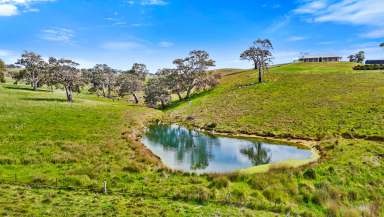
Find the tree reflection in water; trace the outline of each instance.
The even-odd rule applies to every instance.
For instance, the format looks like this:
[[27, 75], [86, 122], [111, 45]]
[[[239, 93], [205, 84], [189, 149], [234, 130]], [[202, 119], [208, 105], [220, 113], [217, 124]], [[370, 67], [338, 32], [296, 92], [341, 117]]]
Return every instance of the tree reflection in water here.
[[[210, 161], [214, 160], [213, 148], [219, 148], [221, 145], [220, 141], [217, 137], [203, 134], [196, 131], [187, 129], [176, 125], [153, 125], [147, 129], [145, 137], [151, 142], [155, 144], [161, 144], [164, 151], [170, 151], [175, 152], [177, 161], [182, 162], [189, 161], [191, 166], [190, 170], [202, 170], [208, 167]], [[270, 163], [271, 161], [271, 154], [268, 149], [264, 147], [262, 143], [258, 142], [247, 143], [247, 145], [239, 150], [241, 154], [249, 159], [254, 166]]]
[[165, 150], [171, 150], [176, 152], [176, 156], [177, 160], [181, 162], [184, 161], [187, 156], [190, 156], [191, 168], [192, 170], [203, 169], [207, 168], [209, 164], [209, 161], [213, 159], [212, 148], [215, 146], [219, 146], [220, 144], [219, 140], [213, 136], [204, 135], [200, 134], [195, 131], [191, 130], [175, 125], [170, 126], [166, 125], [154, 125], [149, 128], [146, 132], [146, 136], [151, 142], [159, 144], [163, 146]]
[[244, 148], [240, 150], [241, 153], [245, 155], [251, 160], [253, 165], [255, 166], [265, 164], [267, 164], [271, 162], [271, 155], [268, 149], [264, 148], [261, 142], [254, 142], [252, 146], [250, 147]]

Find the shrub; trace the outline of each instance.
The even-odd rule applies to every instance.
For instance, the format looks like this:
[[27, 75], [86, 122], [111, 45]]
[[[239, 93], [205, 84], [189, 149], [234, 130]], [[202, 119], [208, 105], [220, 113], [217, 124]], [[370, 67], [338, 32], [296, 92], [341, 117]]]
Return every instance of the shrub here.
[[191, 200], [195, 201], [201, 203], [202, 203], [209, 200], [210, 199], [214, 198], [214, 194], [208, 189], [204, 187], [198, 186], [193, 186], [193, 187], [186, 189], [182, 189], [175, 193], [175, 194], [172, 199]]
[[374, 65], [358, 65], [352, 68], [355, 70], [384, 70], [384, 65], [372, 64]]
[[223, 177], [217, 177], [213, 179], [209, 186], [210, 187], [214, 187], [218, 189], [220, 189], [225, 188], [229, 186], [229, 181], [226, 177], [222, 176]]
[[134, 161], [129, 162], [124, 168], [123, 166], [123, 171], [126, 172], [136, 173], [143, 172], [145, 170], [144, 166], [143, 166], [140, 164]]
[[310, 168], [306, 170], [303, 175], [305, 177], [303, 178], [310, 179], [316, 179], [316, 171], [312, 168]]

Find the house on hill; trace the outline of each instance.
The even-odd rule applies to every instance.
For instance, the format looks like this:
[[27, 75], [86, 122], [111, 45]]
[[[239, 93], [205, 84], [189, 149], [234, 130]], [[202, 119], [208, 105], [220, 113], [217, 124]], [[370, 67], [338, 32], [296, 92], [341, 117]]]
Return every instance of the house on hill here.
[[342, 59], [342, 57], [335, 55], [321, 55], [317, 56], [304, 56], [299, 59], [300, 62], [340, 62]]
[[384, 60], [366, 60], [365, 64], [370, 65], [376, 65], [374, 64], [380, 65], [384, 65]]

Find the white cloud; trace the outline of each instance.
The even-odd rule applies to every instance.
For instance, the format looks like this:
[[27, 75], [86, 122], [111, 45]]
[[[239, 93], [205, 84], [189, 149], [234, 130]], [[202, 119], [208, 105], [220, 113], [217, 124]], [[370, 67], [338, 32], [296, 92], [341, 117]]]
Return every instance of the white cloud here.
[[174, 44], [171, 42], [165, 41], [163, 41], [159, 43], [159, 46], [163, 48], [168, 48], [173, 46]]
[[366, 33], [361, 34], [362, 37], [369, 38], [384, 38], [384, 27], [381, 27], [383, 28], [373, 30]]
[[288, 37], [287, 40], [290, 41], [301, 41], [307, 39], [305, 37], [299, 36], [290, 36], [292, 37]]
[[46, 2], [52, 2], [56, 0], [0, 0], [0, 16], [12, 16], [20, 14], [20, 8], [22, 12], [37, 12], [40, 10], [36, 8], [31, 8], [30, 4]]
[[167, 5], [168, 3], [167, 1], [163, 0], [142, 0], [141, 3], [143, 5], [155, 5], [160, 6]]
[[326, 0], [313, 0], [311, 1], [305, 1], [305, 4], [294, 10], [297, 13], [314, 13], [321, 9], [323, 9], [327, 7], [327, 3]]
[[368, 26], [373, 29], [369, 33], [361, 34], [362, 36], [370, 38], [379, 38], [384, 36], [384, 0], [313, 0], [306, 0], [303, 5], [299, 7], [294, 11], [299, 14], [306, 14], [311, 16], [311, 22], [331, 22], [348, 24]]
[[41, 38], [48, 41], [63, 42], [69, 42], [73, 39], [74, 35], [74, 34], [73, 30], [65, 28], [60, 28], [54, 27], [56, 28], [51, 28], [43, 30], [42, 29], [42, 33], [40, 37]]
[[16, 6], [11, 4], [0, 4], [0, 16], [13, 16], [18, 14], [18, 10]]
[[110, 42], [103, 43], [101, 47], [105, 49], [114, 50], [131, 49], [135, 49], [143, 47], [144, 46], [140, 43], [133, 41], [110, 41]]

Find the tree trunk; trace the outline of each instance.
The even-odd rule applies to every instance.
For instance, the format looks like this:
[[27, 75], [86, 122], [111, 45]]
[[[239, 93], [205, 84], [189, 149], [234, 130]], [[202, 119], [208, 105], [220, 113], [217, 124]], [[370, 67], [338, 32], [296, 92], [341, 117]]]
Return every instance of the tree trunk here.
[[71, 102], [73, 102], [73, 98], [72, 91], [71, 87], [65, 87], [66, 94], [67, 98], [67, 102], [73, 103]]
[[258, 77], [259, 83], [261, 83], [263, 82], [263, 67], [261, 66], [258, 67], [259, 71], [259, 79]]
[[257, 70], [258, 68], [257, 63], [254, 63], [254, 70]]
[[161, 105], [161, 109], [164, 109], [165, 108], [165, 104], [163, 99], [160, 99]]
[[138, 104], [139, 102], [139, 101], [135, 93], [132, 93], [133, 96], [135, 101], [135, 104]]
[[192, 86], [188, 88], [187, 93], [185, 99], [188, 99], [190, 96], [191, 92], [193, 88], [193, 86]]
[[180, 93], [181, 92], [177, 92], [178, 98], [179, 96], [179, 101], [182, 101], [182, 97]]

